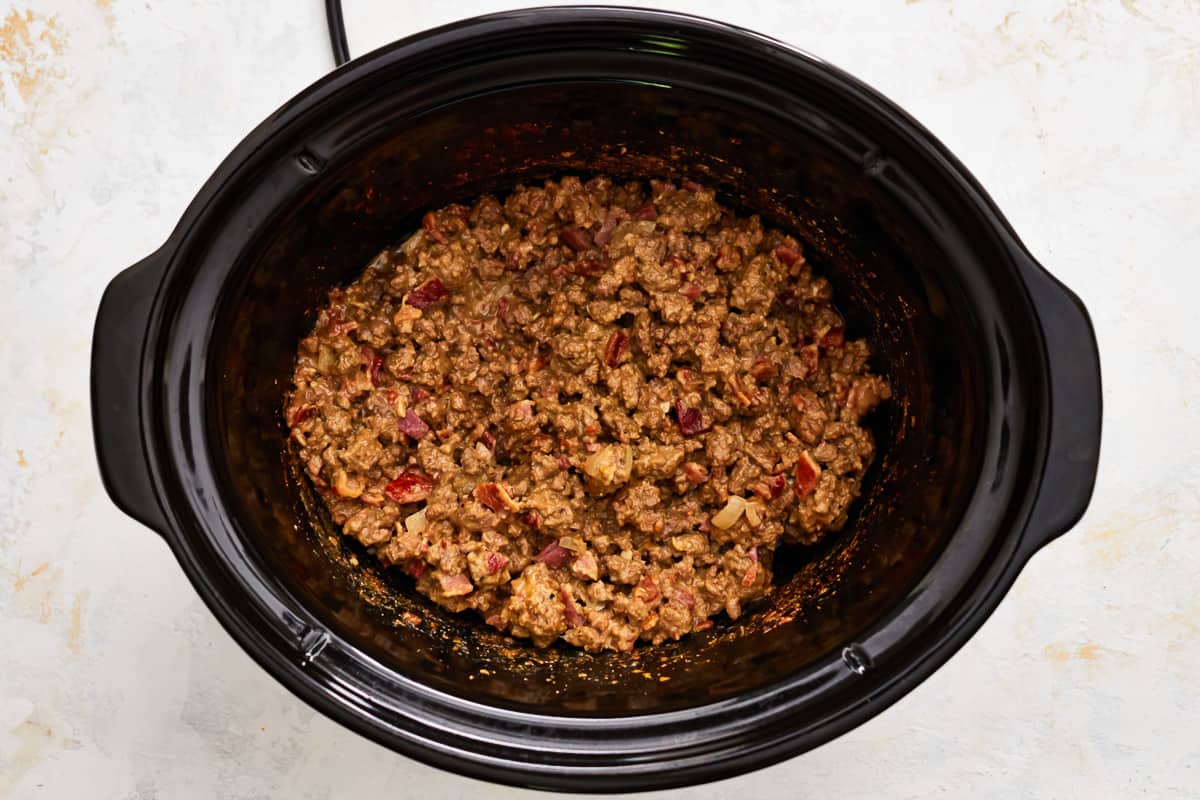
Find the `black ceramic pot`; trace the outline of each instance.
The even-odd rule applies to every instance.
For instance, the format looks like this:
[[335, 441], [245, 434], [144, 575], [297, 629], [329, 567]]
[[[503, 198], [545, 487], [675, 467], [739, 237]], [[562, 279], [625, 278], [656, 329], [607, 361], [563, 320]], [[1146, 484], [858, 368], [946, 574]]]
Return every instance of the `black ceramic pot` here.
[[[511, 12], [462, 22], [413, 37], [358, 59], [303, 92], [248, 135], [203, 188], [164, 247], [112, 280], [95, 326], [92, 385], [96, 442], [106, 487], [118, 506], [162, 535], [205, 602], [239, 644], [283, 684], [322, 712], [390, 748], [446, 769], [505, 783], [583, 791], [631, 790], [702, 782], [756, 768], [824, 743], [878, 713], [930, 675], [985, 621], [1034, 552], [1075, 523], [1089, 500], [1097, 464], [1101, 414], [1099, 366], [1093, 331], [1081, 302], [1034, 261], [979, 185], [933, 136], [897, 107], [842, 71], [769, 38], [692, 17], [638, 10], [564, 8]], [[798, 234], [811, 260], [832, 280], [852, 335], [867, 337], [896, 394], [874, 417], [880, 454], [847, 529], [820, 548], [788, 554], [774, 599], [742, 619], [675, 643], [618, 655], [535, 649], [429, 605], [399, 576], [360, 566], [290, 467], [281, 412], [295, 346], [328, 288], [351, 279], [378, 250], [405, 237], [423, 210], [546, 176], [599, 173], [690, 178], [717, 186], [721, 200]]]

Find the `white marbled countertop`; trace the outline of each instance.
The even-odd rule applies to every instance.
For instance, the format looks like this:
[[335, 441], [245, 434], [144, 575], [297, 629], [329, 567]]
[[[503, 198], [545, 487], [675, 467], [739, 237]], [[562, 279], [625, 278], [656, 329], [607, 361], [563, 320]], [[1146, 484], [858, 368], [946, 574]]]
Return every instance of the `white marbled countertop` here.
[[[1200, 324], [1191, 304], [1200, 291], [1200, 5], [1196, 0], [862, 1], [743, 0], [664, 4], [771, 33], [841, 65], [897, 100], [945, 141], [989, 189], [1034, 254], [1086, 301], [1097, 328], [1106, 379], [1103, 460], [1095, 498], [1081, 525], [1034, 557], [997, 613], [950, 664], [881, 716], [821, 749], [751, 775], [683, 792], [687, 798], [997, 798], [1200, 797], [1200, 424], [1192, 395], [1200, 391]], [[331, 66], [320, 1], [3, 0], [0, 4], [0, 643], [0, 798], [131, 798], [538, 797], [462, 779], [393, 755], [314, 713], [258, 668], [217, 625], [157, 536], [116, 511], [101, 488], [92, 448], [88, 402], [90, 333], [100, 294], [113, 275], [159, 245], [213, 168], [252, 126]], [[346, 0], [351, 46], [355, 54], [439, 23], [505, 7], [503, 2], [388, 3]]]

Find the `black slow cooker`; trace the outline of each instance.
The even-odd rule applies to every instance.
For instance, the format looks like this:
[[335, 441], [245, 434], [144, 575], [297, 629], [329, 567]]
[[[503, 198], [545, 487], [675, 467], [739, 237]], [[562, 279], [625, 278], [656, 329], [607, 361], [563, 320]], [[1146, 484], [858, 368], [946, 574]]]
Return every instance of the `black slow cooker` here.
[[[1099, 361], [1089, 317], [1079, 300], [1035, 262], [974, 178], [928, 131], [875, 91], [826, 63], [767, 37], [694, 17], [632, 9], [561, 8], [519, 11], [472, 19], [409, 38], [354, 61], [302, 92], [247, 136], [203, 187], [164, 247], [114, 278], [101, 301], [93, 345], [92, 390], [96, 444], [106, 488], [119, 507], [163, 536], [207, 605], [243, 648], [289, 689], [333, 719], [401, 753], [458, 772], [498, 782], [567, 790], [616, 791], [693, 784], [758, 768], [824, 743], [887, 708], [946, 661], [986, 619], [1034, 552], [1073, 525], [1088, 503], [1097, 466], [1101, 416]], [[716, 186], [721, 201], [798, 234], [817, 269], [831, 278], [852, 335], [867, 337], [895, 395], [874, 417], [879, 454], [847, 528], [824, 545], [780, 555], [778, 589], [755, 613], [678, 642], [622, 654], [534, 648], [423, 601], [403, 576], [381, 571], [341, 539], [289, 459], [281, 411], [296, 346], [328, 288], [351, 279], [377, 251], [404, 238], [426, 209], [549, 176], [603, 174], [689, 178]]]

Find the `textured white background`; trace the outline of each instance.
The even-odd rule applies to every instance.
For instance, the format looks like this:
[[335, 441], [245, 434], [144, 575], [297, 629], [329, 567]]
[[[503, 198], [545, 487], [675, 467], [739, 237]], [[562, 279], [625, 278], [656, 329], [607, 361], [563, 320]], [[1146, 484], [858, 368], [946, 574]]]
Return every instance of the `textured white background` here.
[[[988, 187], [1036, 256], [1086, 300], [1098, 330], [1106, 380], [1103, 464], [1092, 509], [1077, 528], [1034, 558], [1001, 608], [951, 664], [879, 718], [815, 752], [749, 776], [689, 791], [689, 798], [1003, 798], [1200, 797], [1200, 434], [1194, 396], [1200, 388], [1200, 258], [1200, 5], [1194, 0], [990, 2], [741, 0], [666, 4], [772, 33], [845, 67], [900, 102], [942, 138]], [[449, 775], [393, 755], [313, 713], [254, 665], [208, 615], [159, 538], [117, 512], [102, 492], [92, 451], [87, 394], [90, 327], [102, 289], [113, 275], [159, 245], [207, 176], [246, 131], [331, 66], [319, 0], [148, 2], [140, 0], [0, 0], [0, 798], [153, 798], [534, 797]], [[506, 6], [503, 2], [390, 3], [346, 0], [351, 46], [356, 54], [429, 26]]]

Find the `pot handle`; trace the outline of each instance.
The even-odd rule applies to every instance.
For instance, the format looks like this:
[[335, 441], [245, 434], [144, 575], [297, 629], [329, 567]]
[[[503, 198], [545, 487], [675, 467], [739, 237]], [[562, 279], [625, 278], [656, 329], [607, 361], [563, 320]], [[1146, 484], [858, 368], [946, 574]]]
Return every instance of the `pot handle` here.
[[1031, 554], [1070, 529], [1084, 513], [1092, 496], [1099, 461], [1102, 415], [1101, 365], [1094, 330], [1086, 308], [1077, 296], [1030, 257], [1026, 257], [1025, 278], [1043, 329], [1047, 349], [1050, 415], [1049, 432], [1050, 440], [1039, 492], [1035, 502], [1026, 539]]
[[163, 535], [169, 528], [151, 478], [142, 428], [142, 367], [150, 314], [166, 264], [162, 249], [116, 275], [108, 285], [101, 300], [93, 335], [91, 369], [91, 396], [94, 439], [103, 484], [110, 497], [122, 511]]

